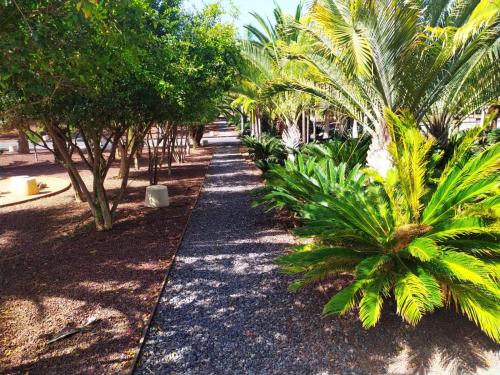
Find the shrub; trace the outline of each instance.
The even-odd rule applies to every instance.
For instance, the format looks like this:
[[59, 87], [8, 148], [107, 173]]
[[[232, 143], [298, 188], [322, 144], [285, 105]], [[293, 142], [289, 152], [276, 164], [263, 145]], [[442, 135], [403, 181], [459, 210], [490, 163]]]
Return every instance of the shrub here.
[[301, 149], [301, 153], [308, 157], [312, 157], [319, 160], [326, 159], [332, 160], [336, 164], [345, 163], [349, 169], [358, 164], [361, 165], [365, 165], [368, 151], [371, 141], [370, 137], [365, 136], [357, 139], [351, 139], [345, 140], [333, 139], [323, 143], [315, 143], [306, 145]]
[[258, 168], [265, 172], [273, 165], [282, 164], [286, 158], [287, 154], [284, 146], [280, 140], [274, 137], [268, 135], [264, 135], [259, 138], [248, 136], [241, 137], [242, 144], [248, 148], [250, 156]]
[[434, 165], [432, 154], [433, 141], [422, 135], [413, 119], [406, 114], [400, 118], [389, 112], [387, 118], [393, 142], [389, 148], [395, 165], [384, 178], [373, 171], [365, 172], [366, 184], [344, 184], [342, 188], [308, 193], [312, 178], [287, 181], [292, 178], [275, 175], [267, 181], [277, 186], [275, 195], [279, 195], [283, 185], [290, 186], [295, 181], [296, 186], [287, 190], [295, 200], [291, 205], [299, 213], [305, 225], [297, 230], [298, 235], [316, 238], [315, 243], [298, 247], [291, 253], [280, 258], [277, 262], [289, 273], [303, 275], [290, 286], [295, 289], [342, 272], [351, 272], [354, 276], [353, 281], [330, 299], [324, 307], [324, 314], [344, 314], [358, 305], [360, 319], [365, 328], [373, 327], [380, 318], [384, 299], [395, 298], [398, 315], [414, 326], [424, 315], [442, 307], [455, 307], [473, 321], [496, 342], [500, 341], [499, 266], [500, 236], [498, 215], [500, 204], [499, 190], [500, 144], [496, 143], [471, 157], [467, 156], [474, 143], [470, 136], [463, 137], [439, 178], [434, 184], [430, 183]]
[[312, 203], [317, 194], [334, 194], [344, 190], [355, 186], [359, 188], [363, 188], [366, 178], [361, 172], [359, 164], [349, 169], [345, 162], [338, 165], [332, 160], [327, 158], [319, 160], [304, 156], [301, 152], [296, 157], [294, 161], [287, 160], [283, 166], [277, 165], [273, 165], [265, 175], [267, 187], [263, 191], [262, 197], [259, 203], [266, 206], [269, 210], [286, 208], [300, 215], [303, 204]]

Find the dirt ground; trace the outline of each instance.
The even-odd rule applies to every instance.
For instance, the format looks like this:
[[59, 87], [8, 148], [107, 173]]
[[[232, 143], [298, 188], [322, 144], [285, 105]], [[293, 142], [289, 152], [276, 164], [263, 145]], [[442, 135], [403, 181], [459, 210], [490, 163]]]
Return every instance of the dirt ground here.
[[[211, 149], [196, 150], [183, 165], [175, 165], [171, 177], [162, 172], [160, 183], [168, 185], [171, 199], [170, 207], [158, 210], [145, 208], [143, 204], [145, 187], [149, 185], [145, 167], [132, 172], [127, 196], [119, 208], [116, 224], [110, 232], [99, 233], [94, 230], [86, 204], [75, 203], [71, 190], [52, 197], [0, 209], [0, 374], [99, 374], [122, 373], [130, 367], [136, 354], [141, 336], [160, 291], [162, 281], [172, 262], [190, 213], [197, 199], [211, 156]], [[53, 164], [51, 155], [44, 153], [36, 164], [33, 155], [14, 155], [2, 154], [0, 158], [0, 176], [41, 174], [56, 177], [66, 177], [63, 168]], [[83, 332], [50, 344], [47, 340], [66, 327], [80, 326], [90, 319], [96, 321]], [[118, 186], [118, 179], [110, 179], [109, 186], [112, 190]], [[111, 177], [118, 173], [116, 167], [109, 172]]]

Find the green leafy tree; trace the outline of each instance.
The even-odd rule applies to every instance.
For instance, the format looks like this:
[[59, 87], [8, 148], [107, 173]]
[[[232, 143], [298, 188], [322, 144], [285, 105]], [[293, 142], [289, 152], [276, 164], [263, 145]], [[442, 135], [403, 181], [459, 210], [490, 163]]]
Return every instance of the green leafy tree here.
[[[233, 77], [235, 68], [231, 57], [238, 54], [233, 28], [218, 24], [217, 9], [210, 8], [204, 13], [194, 16], [185, 14], [179, 9], [177, 1], [159, 2], [146, 0], [74, 1], [53, 1], [7, 0], [0, 7], [2, 22], [0, 26], [0, 83], [1, 110], [4, 116], [21, 116], [41, 123], [53, 141], [53, 151], [66, 168], [77, 196], [88, 203], [98, 231], [112, 228], [114, 214], [125, 192], [131, 162], [144, 142], [144, 138], [153, 124], [174, 123], [182, 121], [205, 120], [213, 114], [217, 102]], [[122, 155], [121, 188], [111, 196], [104, 185], [119, 146]], [[77, 165], [78, 159], [82, 159], [84, 167], [92, 172], [92, 182], [86, 184]]]

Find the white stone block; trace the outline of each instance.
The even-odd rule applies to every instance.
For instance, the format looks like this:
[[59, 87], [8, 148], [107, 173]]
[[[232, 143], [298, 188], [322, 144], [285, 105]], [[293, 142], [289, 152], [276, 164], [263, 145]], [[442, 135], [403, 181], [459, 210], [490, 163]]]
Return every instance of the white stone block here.
[[10, 178], [11, 192], [14, 194], [24, 196], [35, 195], [39, 193], [39, 191], [37, 183], [36, 178], [27, 176], [15, 176]]
[[169, 206], [169, 197], [168, 190], [167, 186], [161, 185], [153, 185], [146, 188], [145, 205], [147, 207], [156, 208], [165, 207]]
[[9, 145], [8, 150], [10, 152], [17, 152], [18, 150], [18, 146], [16, 145]]
[[211, 137], [215, 136], [215, 132], [214, 131], [210, 131], [209, 134], [210, 138]]

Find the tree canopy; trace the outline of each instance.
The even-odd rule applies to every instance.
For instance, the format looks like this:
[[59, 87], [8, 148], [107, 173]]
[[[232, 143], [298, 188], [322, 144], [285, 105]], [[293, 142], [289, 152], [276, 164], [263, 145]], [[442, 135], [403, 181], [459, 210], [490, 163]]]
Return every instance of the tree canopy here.
[[[180, 6], [180, 1], [124, 0], [39, 1], [25, 0], [4, 0], [0, 8], [0, 111], [4, 120], [21, 117], [37, 122], [48, 132], [54, 141], [54, 149], [61, 157], [82, 199], [87, 201], [98, 222], [102, 214], [108, 217], [105, 227], [111, 227], [111, 214], [103, 183], [119, 142], [126, 136], [127, 142], [126, 148], [131, 154], [139, 148], [149, 128], [154, 124], [203, 122], [214, 117], [223, 95], [232, 85], [237, 74], [239, 53], [234, 27], [220, 22], [221, 10], [216, 4], [194, 14], [185, 13]], [[72, 155], [77, 151], [95, 176], [92, 192], [82, 182], [74, 165]], [[85, 140], [88, 155], [86, 157], [71, 136], [76, 132]], [[106, 161], [100, 145], [102, 137], [113, 146]], [[111, 209], [112, 212], [123, 194], [119, 194]], [[98, 190], [103, 190], [102, 198], [98, 197]]]

